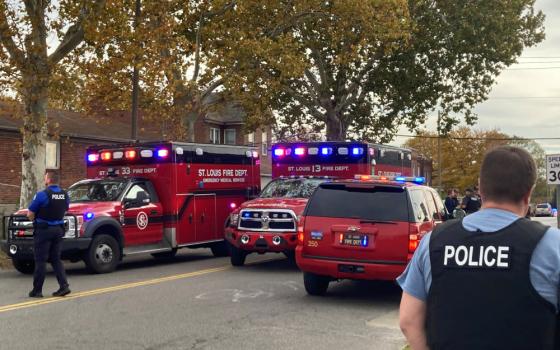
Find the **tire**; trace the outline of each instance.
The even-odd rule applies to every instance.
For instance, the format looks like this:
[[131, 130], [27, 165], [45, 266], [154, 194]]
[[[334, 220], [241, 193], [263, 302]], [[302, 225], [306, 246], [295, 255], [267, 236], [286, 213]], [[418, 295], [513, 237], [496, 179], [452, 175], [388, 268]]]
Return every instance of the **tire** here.
[[15, 269], [19, 272], [23, 274], [29, 275], [34, 273], [35, 265], [35, 264], [33, 260], [12, 258], [12, 263]]
[[290, 263], [295, 264], [296, 262], [295, 251], [286, 251], [282, 253], [287, 257], [287, 258]]
[[304, 272], [304, 284], [306, 291], [309, 295], [318, 296], [326, 295], [325, 294], [327, 290], [331, 279], [325, 276], [317, 275], [312, 273]]
[[236, 266], [243, 266], [245, 263], [246, 256], [249, 255], [244, 251], [230, 244], [230, 257], [231, 265]]
[[89, 271], [96, 274], [110, 273], [115, 270], [121, 259], [121, 251], [118, 243], [112, 236], [104, 234], [99, 234], [94, 237], [87, 251], [85, 252], [84, 261]]
[[178, 249], [176, 248], [172, 248], [172, 250], [164, 252], [150, 254], [155, 258], [158, 259], [170, 259], [175, 257], [177, 253]]
[[216, 257], [225, 257], [230, 255], [230, 250], [227, 244], [226, 245], [226, 241], [222, 241], [222, 242], [212, 244], [210, 248], [211, 248], [212, 254]]

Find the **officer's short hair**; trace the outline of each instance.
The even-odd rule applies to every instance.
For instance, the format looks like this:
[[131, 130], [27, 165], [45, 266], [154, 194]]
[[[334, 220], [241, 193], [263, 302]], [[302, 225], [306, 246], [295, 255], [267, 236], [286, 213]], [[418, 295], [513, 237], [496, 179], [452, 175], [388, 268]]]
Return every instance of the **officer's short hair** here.
[[487, 152], [482, 163], [480, 174], [480, 189], [485, 200], [489, 200], [497, 202], [519, 203], [532, 189], [536, 182], [537, 175], [535, 162], [531, 155], [525, 150], [517, 147], [509, 146], [499, 146]]
[[51, 181], [51, 183], [55, 184], [59, 184], [60, 182], [60, 175], [58, 172], [54, 171], [46, 171], [46, 173], [45, 173], [48, 179], [49, 178]]

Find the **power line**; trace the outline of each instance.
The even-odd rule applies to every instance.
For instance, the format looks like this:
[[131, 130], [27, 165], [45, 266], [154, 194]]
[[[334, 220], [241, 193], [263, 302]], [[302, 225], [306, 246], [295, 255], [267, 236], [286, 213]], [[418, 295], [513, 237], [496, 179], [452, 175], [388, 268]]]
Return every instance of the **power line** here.
[[521, 56], [523, 57], [519, 57], [519, 59], [553, 59], [560, 59], [560, 56]]
[[560, 69], [560, 66], [556, 67], [536, 67], [518, 68], [507, 68], [507, 70], [541, 70], [556, 69]]
[[[534, 138], [512, 137], [497, 138], [477, 137], [462, 137], [442, 136], [441, 138], [445, 139], [462, 140], [476, 140], [499, 141], [524, 141], [547, 140], [560, 140], [560, 137], [538, 137]], [[394, 134], [398, 137], [413, 138], [437, 139], [440, 137], [436, 135], [416, 135]]]
[[503, 99], [506, 100], [525, 99], [559, 99], [560, 97], [560, 96], [514, 96], [509, 97], [503, 96], [505, 97], [489, 97], [488, 101], [489, 100]]
[[541, 64], [556, 63], [560, 63], [560, 61], [527, 61], [525, 62], [517, 62], [517, 64]]

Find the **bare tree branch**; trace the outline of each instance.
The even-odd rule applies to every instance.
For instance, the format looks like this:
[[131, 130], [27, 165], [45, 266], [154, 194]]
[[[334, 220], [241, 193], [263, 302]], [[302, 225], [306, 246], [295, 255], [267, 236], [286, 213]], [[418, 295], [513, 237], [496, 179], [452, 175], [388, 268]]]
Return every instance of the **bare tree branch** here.
[[199, 22], [196, 35], [196, 40], [195, 44], [196, 48], [195, 55], [195, 64], [194, 71], [192, 79], [193, 82], [196, 82], [198, 78], [200, 66], [200, 62], [201, 40], [201, 33], [202, 27], [203, 25], [204, 17], [201, 13], [200, 19], [199, 17]]
[[298, 102], [309, 110], [310, 113], [316, 118], [321, 119], [325, 119], [326, 116], [322, 113], [316, 109], [316, 104], [315, 104], [299, 94], [299, 93], [288, 86], [282, 86], [283, 90]]
[[220, 86], [223, 84], [224, 80], [223, 79], [219, 79], [215, 81], [205, 89], [205, 91], [201, 94], [200, 99], [201, 101], [205, 98]]
[[13, 39], [13, 35], [19, 35], [19, 33], [14, 33], [8, 22], [6, 13], [7, 9], [7, 5], [4, 1], [0, 1], [0, 40], [3, 46], [9, 54], [11, 61], [12, 59], [20, 71], [24, 68], [26, 59], [23, 51], [17, 47]]
[[84, 28], [84, 24], [101, 12], [105, 5], [106, 0], [94, 0], [93, 12], [89, 12], [84, 8], [82, 8], [80, 15], [75, 23], [69, 27], [61, 42], [54, 52], [49, 57], [49, 63], [52, 65], [56, 64], [74, 49], [83, 41], [85, 33]]

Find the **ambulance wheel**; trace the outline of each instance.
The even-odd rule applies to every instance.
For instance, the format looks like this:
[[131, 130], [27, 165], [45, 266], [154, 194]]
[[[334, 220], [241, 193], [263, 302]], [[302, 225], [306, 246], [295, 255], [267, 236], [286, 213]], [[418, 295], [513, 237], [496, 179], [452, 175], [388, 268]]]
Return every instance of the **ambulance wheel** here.
[[101, 234], [95, 236], [92, 241], [89, 248], [86, 252], [84, 257], [84, 261], [89, 271], [96, 274], [110, 273], [115, 270], [121, 258], [121, 252], [117, 241], [110, 235]]
[[158, 259], [172, 258], [176, 256], [178, 250], [177, 248], [173, 248], [172, 250], [164, 252], [150, 254], [155, 258]]
[[35, 268], [35, 264], [33, 260], [27, 259], [22, 259], [12, 258], [12, 263], [15, 269], [18, 271], [23, 274], [33, 274]]
[[230, 244], [230, 257], [231, 265], [236, 266], [242, 266], [245, 264], [245, 260], [248, 253]]
[[317, 296], [321, 296], [325, 294], [328, 288], [331, 279], [325, 276], [317, 275], [312, 273], [304, 272], [304, 285], [306, 292], [310, 295]]
[[210, 248], [211, 248], [212, 254], [216, 257], [225, 257], [229, 255], [229, 250], [228, 246], [225, 241], [220, 242], [212, 244]]

